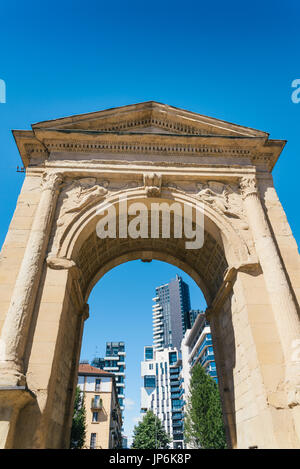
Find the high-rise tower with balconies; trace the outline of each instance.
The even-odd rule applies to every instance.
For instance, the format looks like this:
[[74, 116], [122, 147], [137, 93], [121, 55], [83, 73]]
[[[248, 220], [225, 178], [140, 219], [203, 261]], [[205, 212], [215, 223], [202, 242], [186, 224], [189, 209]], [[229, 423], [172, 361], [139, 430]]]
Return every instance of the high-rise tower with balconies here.
[[181, 341], [186, 331], [190, 325], [190, 321], [189, 312], [191, 309], [190, 301], [189, 286], [184, 282], [180, 276], [176, 275], [176, 278], [167, 283], [156, 288], [156, 295], [153, 299], [155, 303], [153, 306], [153, 342], [155, 350], [162, 350], [167, 347], [174, 347], [180, 350]]
[[125, 394], [124, 390], [125, 386], [125, 367], [126, 369], [125, 358], [126, 355], [125, 350], [125, 342], [106, 342], [106, 353], [104, 358], [95, 358], [92, 362], [92, 366], [98, 367], [115, 375], [116, 386], [120, 408], [123, 414], [124, 408], [124, 402]]

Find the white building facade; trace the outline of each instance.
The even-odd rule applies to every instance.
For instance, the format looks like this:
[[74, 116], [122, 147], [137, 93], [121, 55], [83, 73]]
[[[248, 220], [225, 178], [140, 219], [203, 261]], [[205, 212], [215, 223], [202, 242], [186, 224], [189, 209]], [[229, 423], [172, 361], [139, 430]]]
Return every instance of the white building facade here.
[[179, 384], [179, 376], [180, 370], [177, 364], [178, 360], [178, 352], [176, 348], [168, 348], [158, 351], [152, 346], [144, 347], [144, 360], [141, 364], [141, 374], [143, 381], [143, 386], [141, 389], [141, 412], [145, 413], [150, 409], [160, 419], [164, 427], [172, 442], [170, 447], [175, 448], [183, 448], [183, 429], [182, 422], [183, 416], [182, 411], [183, 401], [181, 400]]
[[200, 364], [211, 377], [217, 382], [217, 376], [215, 360], [212, 341], [211, 330], [203, 312], [197, 316], [192, 328], [187, 330], [181, 344], [181, 369], [180, 373], [181, 379], [181, 388], [184, 392], [185, 400], [187, 403], [190, 386], [190, 382], [192, 369], [196, 364]]

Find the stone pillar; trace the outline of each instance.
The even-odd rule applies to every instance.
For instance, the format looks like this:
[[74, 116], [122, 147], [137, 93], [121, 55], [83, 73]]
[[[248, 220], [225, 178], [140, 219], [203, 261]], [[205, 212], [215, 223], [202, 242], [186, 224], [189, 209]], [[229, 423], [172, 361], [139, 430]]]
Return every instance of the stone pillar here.
[[74, 407], [75, 394], [78, 381], [78, 371], [82, 341], [83, 333], [84, 323], [89, 317], [89, 305], [85, 303], [82, 308], [79, 312], [77, 320], [76, 336], [74, 342], [72, 369], [70, 371], [70, 376], [68, 390], [73, 390], [69, 395], [69, 400], [66, 404], [66, 410], [65, 427], [63, 431], [61, 447], [68, 449], [70, 444], [70, 439], [72, 423]]
[[246, 212], [253, 237], [257, 253], [264, 276], [266, 288], [268, 292], [274, 315], [280, 339], [285, 360], [286, 377], [282, 387], [282, 401], [283, 407], [287, 405], [291, 408], [300, 404], [300, 364], [295, 355], [295, 348], [298, 343], [299, 346], [300, 332], [300, 324], [296, 301], [291, 290], [284, 267], [279, 254], [263, 208], [261, 202], [257, 189], [255, 176], [243, 177], [240, 182], [240, 186]]
[[0, 344], [0, 386], [10, 386], [12, 387], [25, 385], [24, 366], [23, 360], [26, 344], [27, 335], [34, 306], [42, 268], [48, 243], [50, 229], [53, 215], [55, 210], [57, 198], [59, 193], [59, 187], [62, 181], [62, 175], [58, 173], [53, 172], [44, 174], [43, 180], [41, 197], [36, 211], [31, 230], [22, 262], [3, 327]]

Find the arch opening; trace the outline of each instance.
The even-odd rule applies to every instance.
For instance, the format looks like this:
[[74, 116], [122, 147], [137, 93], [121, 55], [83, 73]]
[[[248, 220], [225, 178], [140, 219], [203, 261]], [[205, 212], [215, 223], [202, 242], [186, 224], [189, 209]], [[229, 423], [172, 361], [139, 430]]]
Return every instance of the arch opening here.
[[[225, 253], [224, 237], [215, 223], [207, 216], [203, 247], [197, 250], [186, 250], [186, 238], [174, 238], [174, 213], [170, 216], [171, 227], [170, 238], [166, 239], [161, 237], [154, 239], [150, 236], [146, 238], [131, 239], [130, 237], [120, 238], [117, 231], [116, 238], [99, 239], [96, 228], [98, 219], [94, 210], [93, 215], [84, 226], [77, 236], [73, 235], [73, 240], [69, 239], [69, 248], [66, 250], [81, 272], [78, 282], [84, 301], [87, 302], [91, 293], [96, 285], [101, 279], [115, 268], [131, 261], [140, 260], [147, 262], [152, 261], [162, 261], [180, 269], [192, 278], [204, 295], [206, 305], [211, 304], [223, 282], [224, 274], [228, 266]], [[229, 446], [235, 446], [235, 433], [233, 396], [224, 398], [224, 392], [221, 392], [221, 396], [226, 433]], [[223, 363], [222, 351], [218, 350], [217, 368], [222, 375], [220, 381], [222, 390], [229, 388], [233, 390], [232, 368], [235, 361], [234, 346], [231, 352], [230, 363], [231, 370], [227, 370], [226, 374], [222, 371]], [[218, 336], [218, 332], [214, 329], [212, 336]], [[228, 425], [228, 416], [231, 423]], [[128, 217], [129, 223], [132, 218]], [[72, 255], [70, 250], [72, 245]], [[230, 257], [232, 253], [226, 255]]]
[[[177, 273], [187, 285], [188, 283], [191, 300], [191, 309], [205, 311], [206, 303], [204, 297], [198, 286], [190, 276], [173, 264], [154, 260], [150, 263], [137, 260], [122, 263], [113, 268], [103, 275], [92, 290], [89, 299], [89, 318], [85, 321], [81, 351], [81, 360], [88, 361], [93, 367], [99, 363], [95, 358], [105, 357], [105, 343], [111, 341], [116, 343], [120, 341], [125, 343], [126, 360], [125, 367], [124, 435], [130, 436], [141, 412], [141, 389], [143, 382], [141, 375], [141, 363], [144, 359], [143, 354], [145, 346], [153, 346], [153, 326], [152, 309], [156, 288], [175, 279]], [[108, 360], [105, 365], [110, 365]]]

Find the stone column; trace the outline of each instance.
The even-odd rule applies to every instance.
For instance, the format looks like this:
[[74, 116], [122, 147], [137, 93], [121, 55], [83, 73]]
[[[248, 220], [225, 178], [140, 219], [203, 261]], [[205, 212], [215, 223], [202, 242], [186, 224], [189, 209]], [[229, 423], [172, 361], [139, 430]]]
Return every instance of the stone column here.
[[43, 264], [48, 243], [52, 219], [55, 210], [57, 198], [59, 193], [59, 187], [62, 181], [62, 175], [58, 173], [53, 172], [51, 173], [46, 173], [43, 177], [41, 197], [36, 211], [31, 230], [19, 272], [3, 327], [0, 344], [0, 386], [21, 386], [25, 384], [24, 367], [23, 359], [25, 350], [29, 327], [40, 279]]
[[295, 355], [295, 346], [299, 346], [300, 332], [300, 324], [296, 301], [292, 293], [287, 277], [284, 266], [282, 262], [272, 233], [258, 193], [255, 176], [243, 177], [240, 182], [241, 191], [249, 223], [254, 240], [257, 253], [264, 276], [265, 283], [270, 299], [282, 346], [285, 362], [285, 366], [286, 374], [282, 389], [287, 399], [286, 405], [293, 407], [300, 404], [300, 364]]

